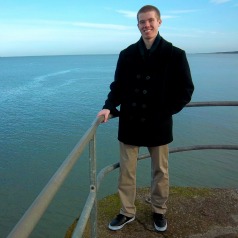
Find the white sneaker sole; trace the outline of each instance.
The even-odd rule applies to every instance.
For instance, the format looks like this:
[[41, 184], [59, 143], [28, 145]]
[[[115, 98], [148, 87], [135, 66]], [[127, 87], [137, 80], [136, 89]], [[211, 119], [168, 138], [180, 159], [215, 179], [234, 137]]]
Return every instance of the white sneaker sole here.
[[112, 226], [109, 224], [108, 228], [111, 230], [115, 231], [118, 230], [122, 229], [125, 225], [135, 220], [135, 216], [133, 217], [129, 220], [120, 226]]
[[155, 222], [154, 225], [154, 226], [157, 231], [162, 232], [167, 230], [167, 221], [166, 224], [164, 227], [160, 227], [156, 226]]

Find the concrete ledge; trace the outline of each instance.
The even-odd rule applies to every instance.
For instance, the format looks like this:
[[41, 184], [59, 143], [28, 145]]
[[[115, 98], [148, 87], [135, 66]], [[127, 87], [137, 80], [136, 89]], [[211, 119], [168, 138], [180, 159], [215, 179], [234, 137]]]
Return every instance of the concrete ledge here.
[[[118, 212], [120, 208], [120, 202], [117, 194], [106, 197], [99, 202], [98, 215], [98, 237], [103, 238], [112, 237], [117, 238], [121, 237], [126, 238], [155, 238], [153, 237], [162, 238], [216, 238], [238, 238], [238, 189], [213, 189], [201, 188], [179, 187], [172, 187], [170, 190], [170, 195], [168, 203], [168, 211], [166, 215], [168, 222], [168, 230], [162, 233], [158, 233], [154, 229], [151, 213], [151, 208], [149, 203], [147, 202], [150, 195], [149, 188], [138, 188], [136, 201], [137, 213], [135, 221], [125, 226], [122, 230], [116, 231], [110, 231], [107, 227], [110, 221]], [[65, 238], [71, 237], [71, 235], [77, 221], [77, 218], [66, 233]], [[85, 238], [90, 237], [89, 232], [89, 224], [84, 235]]]

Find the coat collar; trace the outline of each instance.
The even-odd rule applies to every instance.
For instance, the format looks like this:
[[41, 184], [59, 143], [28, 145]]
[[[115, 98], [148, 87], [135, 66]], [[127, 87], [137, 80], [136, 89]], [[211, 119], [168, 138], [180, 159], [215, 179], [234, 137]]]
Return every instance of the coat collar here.
[[147, 50], [147, 49], [144, 42], [142, 36], [138, 42], [138, 44], [139, 50], [141, 55], [144, 56], [148, 54], [148, 53], [150, 54], [154, 52], [158, 46], [160, 42], [161, 38], [162, 37], [158, 34], [160, 33], [158, 33], [153, 43], [151, 48], [149, 49], [151, 50]]

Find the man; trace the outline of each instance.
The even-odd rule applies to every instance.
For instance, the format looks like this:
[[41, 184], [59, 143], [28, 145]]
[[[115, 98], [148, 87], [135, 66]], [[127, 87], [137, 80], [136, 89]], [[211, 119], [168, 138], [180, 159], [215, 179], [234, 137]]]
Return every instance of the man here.
[[[173, 140], [172, 131], [172, 115], [179, 112], [190, 101], [194, 88], [187, 59], [184, 51], [174, 46], [162, 38], [159, 34], [158, 30], [162, 22], [159, 10], [155, 7], [150, 5], [146, 5], [139, 10], [137, 15], [138, 27], [141, 33], [141, 39], [136, 43], [131, 45], [120, 53], [115, 73], [115, 78], [110, 87], [110, 92], [103, 108], [98, 114], [98, 116], [104, 116], [104, 122], [107, 122], [109, 114], [115, 116], [119, 116], [119, 122], [118, 139], [120, 143], [120, 172], [118, 184], [118, 191], [122, 205], [119, 215], [109, 223], [109, 229], [114, 230], [119, 230], [126, 224], [134, 220], [136, 212], [135, 202], [136, 192], [136, 170], [139, 147], [147, 147], [151, 157], [152, 180], [151, 185], [151, 202], [154, 224], [156, 231], [165, 231], [167, 228], [167, 221], [164, 214], [166, 213], [166, 204], [169, 194], [168, 155], [168, 144]], [[116, 109], [120, 105], [120, 112]]]

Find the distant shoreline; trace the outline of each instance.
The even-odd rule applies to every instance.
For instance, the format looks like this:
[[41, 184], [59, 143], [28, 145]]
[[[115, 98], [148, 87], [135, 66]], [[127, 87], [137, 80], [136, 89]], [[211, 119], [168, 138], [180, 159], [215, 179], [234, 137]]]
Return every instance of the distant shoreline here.
[[228, 52], [224, 51], [226, 52], [216, 52], [202, 53], [193, 53], [196, 54], [238, 54], [238, 51], [226, 51]]
[[232, 51], [230, 52], [216, 52], [213, 54], [238, 54], [238, 51]]

